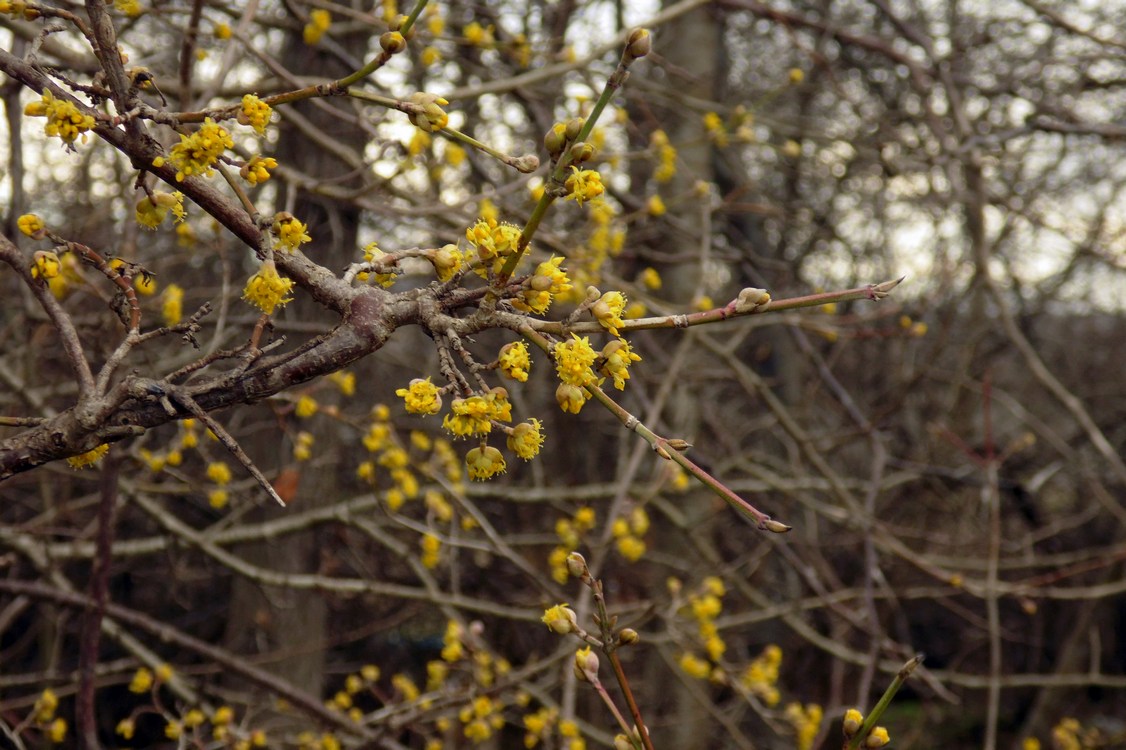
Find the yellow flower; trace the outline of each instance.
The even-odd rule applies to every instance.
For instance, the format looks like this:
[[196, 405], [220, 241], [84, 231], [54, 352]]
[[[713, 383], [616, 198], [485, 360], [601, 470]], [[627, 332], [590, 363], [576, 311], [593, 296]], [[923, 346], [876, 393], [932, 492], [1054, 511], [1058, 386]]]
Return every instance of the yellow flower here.
[[263, 134], [272, 117], [273, 111], [270, 105], [260, 100], [256, 95], [247, 94], [242, 97], [241, 106], [237, 119], [240, 124], [252, 126], [259, 134]]
[[256, 154], [240, 168], [240, 176], [244, 179], [251, 185], [257, 185], [270, 179], [271, 175], [269, 170], [274, 169], [279, 165], [273, 157], [262, 157]]
[[589, 397], [586, 391], [581, 387], [562, 382], [557, 388], [556, 395], [556, 399], [561, 409], [565, 412], [573, 414], [578, 414]]
[[428, 377], [424, 379], [414, 379], [409, 383], [407, 388], [396, 389], [396, 394], [404, 399], [405, 407], [409, 413], [427, 415], [436, 414], [442, 409], [442, 402], [438, 386], [434, 385]]
[[177, 223], [183, 220], [185, 213], [182, 203], [183, 196], [181, 192], [170, 193], [159, 191], [154, 191], [151, 196], [146, 195], [135, 205], [135, 218], [138, 224], [149, 229], [154, 229], [162, 223], [171, 210]]
[[319, 406], [317, 402], [313, 397], [306, 395], [299, 396], [299, 398], [295, 407], [295, 416], [302, 419], [311, 417], [317, 413]]
[[208, 500], [211, 507], [217, 510], [221, 509], [227, 505], [229, 501], [229, 493], [223, 489], [213, 489], [208, 494]]
[[317, 44], [331, 25], [332, 17], [329, 11], [322, 9], [314, 9], [310, 14], [310, 20], [303, 29], [303, 40], [306, 44], [311, 46]]
[[435, 250], [427, 256], [434, 267], [440, 281], [449, 281], [461, 268], [465, 261], [463, 254], [455, 244], [447, 244]]
[[179, 286], [175, 284], [169, 284], [165, 289], [163, 294], [162, 309], [162, 318], [166, 326], [173, 326], [180, 322], [182, 315], [182, 302], [184, 294], [184, 290]]
[[644, 541], [637, 537], [632, 535], [628, 535], [617, 539], [616, 544], [619, 554], [629, 562], [635, 562], [645, 555], [647, 550], [647, 546]]
[[878, 726], [872, 729], [865, 741], [865, 747], [870, 748], [877, 748], [882, 747], [890, 742], [890, 737], [887, 729], [881, 726]]
[[153, 684], [154, 680], [152, 672], [148, 668], [142, 667], [137, 670], [133, 677], [129, 686], [130, 693], [140, 694], [149, 691]]
[[226, 40], [230, 39], [232, 35], [232, 31], [229, 25], [224, 22], [216, 23], [213, 29], [213, 35], [220, 40]]
[[507, 439], [507, 447], [519, 457], [525, 460], [529, 460], [535, 457], [540, 450], [544, 439], [541, 430], [541, 422], [537, 419], [531, 418], [526, 421], [516, 425]]
[[271, 231], [277, 236], [280, 249], [291, 252], [299, 248], [301, 244], [310, 242], [312, 238], [308, 235], [306, 225], [288, 212], [280, 212], [275, 216]]
[[115, 732], [116, 733], [126, 740], [132, 740], [135, 730], [135, 723], [133, 719], [127, 719], [122, 720], [116, 725]]
[[791, 68], [788, 73], [788, 77], [791, 84], [799, 84], [803, 82], [805, 77], [804, 71], [799, 68]]
[[640, 361], [641, 357], [632, 351], [628, 343], [622, 339], [616, 339], [607, 343], [601, 353], [603, 363], [598, 370], [602, 375], [613, 379], [615, 388], [619, 390], [624, 390], [626, 380], [630, 378], [628, 369], [633, 362]]
[[257, 307], [265, 314], [272, 314], [276, 307], [283, 306], [293, 299], [289, 294], [295, 284], [291, 279], [283, 278], [279, 275], [273, 261], [266, 261], [257, 273], [248, 280], [243, 293], [243, 299]]
[[566, 603], [555, 605], [547, 609], [541, 619], [552, 631], [558, 634], [566, 634], [575, 631], [578, 626], [577, 615]]
[[659, 194], [650, 195], [646, 205], [646, 212], [653, 217], [658, 217], [664, 215], [667, 211], [666, 205]]
[[705, 660], [689, 652], [686, 652], [680, 656], [678, 661], [679, 665], [684, 672], [690, 676], [699, 679], [705, 679], [709, 677], [711, 673], [711, 665]]
[[425, 132], [429, 133], [443, 129], [448, 124], [449, 118], [442, 106], [450, 104], [447, 100], [437, 95], [424, 92], [416, 92], [410, 96], [409, 100], [416, 108], [407, 113], [409, 121]]
[[17, 224], [21, 232], [28, 236], [33, 236], [45, 229], [45, 225], [42, 219], [38, 215], [32, 214], [24, 214], [19, 217]]
[[37, 723], [43, 724], [49, 721], [53, 718], [58, 706], [58, 698], [54, 691], [48, 688], [42, 691], [35, 703], [33, 709], [34, 718]]
[[440, 556], [441, 542], [438, 537], [430, 533], [426, 533], [421, 537], [419, 542], [422, 552], [421, 561], [424, 566], [429, 569], [433, 569], [437, 566]]
[[557, 374], [562, 383], [575, 386], [582, 386], [594, 381], [595, 377], [591, 368], [597, 356], [590, 344], [589, 337], [580, 337], [572, 333], [572, 340], [557, 343], [553, 350], [553, 356], [556, 361]]
[[84, 469], [96, 464], [109, 451], [109, 444], [103, 444], [85, 453], [67, 458], [67, 462], [70, 467], [74, 469]]
[[133, 279], [133, 285], [139, 295], [146, 296], [152, 296], [157, 290], [158, 286], [156, 281], [153, 276], [142, 273]]
[[207, 466], [206, 475], [211, 482], [220, 485], [226, 485], [232, 480], [232, 473], [228, 465], [224, 462], [212, 462]]
[[624, 294], [618, 291], [610, 291], [601, 295], [591, 308], [591, 312], [600, 325], [616, 337], [618, 334], [618, 327], [623, 325], [621, 315], [626, 305], [626, 298]]
[[53, 251], [37, 251], [33, 257], [33, 263], [30, 270], [32, 277], [44, 281], [49, 281], [58, 277], [61, 269], [61, 262], [57, 254]]
[[506, 468], [505, 462], [499, 450], [491, 446], [473, 447], [466, 455], [466, 463], [470, 479], [481, 481], [492, 477], [499, 473], [504, 473]]
[[595, 170], [581, 169], [572, 165], [572, 173], [566, 181], [565, 186], [568, 192], [565, 199], [574, 199], [580, 207], [584, 202], [597, 197], [604, 192], [600, 174]]
[[84, 143], [87, 139], [86, 132], [94, 128], [96, 123], [95, 118], [91, 115], [82, 113], [74, 103], [68, 100], [56, 99], [49, 89], [44, 89], [40, 101], [31, 102], [25, 108], [24, 113], [29, 116], [46, 117], [45, 132], [49, 137], [59, 137], [68, 147], [72, 146], [75, 140], [81, 135]]
[[68, 727], [66, 720], [61, 718], [56, 718], [51, 723], [48, 730], [48, 736], [51, 742], [57, 744], [62, 743], [65, 739]]
[[176, 179], [181, 182], [185, 177], [195, 174], [207, 176], [213, 173], [212, 167], [226, 149], [233, 148], [233, 140], [227, 131], [208, 117], [197, 131], [189, 135], [180, 135], [181, 141], [172, 147], [169, 159], [177, 171]]

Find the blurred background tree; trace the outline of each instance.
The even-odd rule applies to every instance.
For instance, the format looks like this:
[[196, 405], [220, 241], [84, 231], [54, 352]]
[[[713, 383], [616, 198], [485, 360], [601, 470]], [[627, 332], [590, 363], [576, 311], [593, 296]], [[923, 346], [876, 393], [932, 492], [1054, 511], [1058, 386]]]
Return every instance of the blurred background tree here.
[[[714, 309], [754, 286], [780, 299], [908, 276], [892, 297], [740, 318], [713, 326], [628, 333], [638, 361], [620, 403], [658, 433], [693, 443], [688, 456], [794, 531], [764, 535], [596, 407], [561, 414], [549, 355], [536, 352], [527, 384], [505, 382], [517, 417], [543, 421], [544, 453], [483, 484], [466, 481], [464, 442], [406, 410], [396, 391], [418, 377], [443, 385], [462, 349], [418, 327], [401, 327], [376, 354], [214, 414], [290, 504], [281, 510], [200, 422], [168, 421], [115, 444], [97, 468], [75, 471], [59, 460], [14, 475], [0, 484], [0, 731], [16, 746], [82, 742], [122, 746], [256, 742], [285, 747], [578, 747], [610, 744], [616, 731], [604, 707], [570, 670], [574, 646], [539, 623], [545, 607], [568, 601], [588, 625], [592, 598], [565, 570], [567, 552], [581, 550], [621, 622], [642, 634], [621, 656], [656, 746], [811, 747], [838, 745], [844, 709], [870, 707], [900, 664], [920, 650], [928, 658], [883, 722], [904, 747], [1123, 745], [1125, 482], [1121, 367], [1126, 107], [1120, 6], [1058, 2], [589, 2], [428, 2], [401, 51], [362, 83], [366, 93], [402, 101], [418, 90], [445, 97], [452, 127], [511, 156], [535, 153], [545, 165], [528, 176], [464, 142], [409, 124], [403, 113], [359, 96], [279, 102], [264, 134], [229, 120], [231, 175], [257, 154], [279, 162], [268, 182], [244, 188], [264, 217], [288, 211], [308, 226], [305, 255], [338, 275], [374, 241], [384, 253], [469, 245], [465, 231], [481, 218], [524, 226], [549, 175], [543, 134], [591, 111], [633, 25], [653, 29], [653, 45], [589, 137], [607, 193], [589, 206], [557, 201], [535, 237], [536, 261], [561, 255], [576, 292], [546, 316], [559, 320], [582, 302], [588, 285], [627, 293], [627, 319]], [[27, 430], [73, 406], [80, 389], [52, 319], [21, 272], [47, 244], [20, 233], [19, 218], [32, 211], [55, 233], [155, 273], [139, 297], [145, 331], [211, 303], [195, 336], [205, 356], [278, 341], [272, 354], [306, 351], [333, 333], [342, 316], [305, 284], [266, 323], [240, 299], [243, 280], [258, 269], [245, 227], [190, 190], [183, 223], [138, 227], [138, 162], [107, 146], [109, 123], [65, 149], [24, 112], [47, 76], [86, 105], [113, 85], [68, 13], [94, 27], [105, 10], [94, 0], [86, 6], [3, 3], [6, 233], [0, 314], [0, 451], [17, 451]], [[381, 55], [381, 39], [414, 5], [312, 2], [183, 5], [119, 0], [107, 12], [149, 109], [168, 113], [207, 112], [341, 78]], [[51, 286], [91, 362], [101, 366], [124, 336], [107, 279], [68, 252]], [[174, 334], [135, 347], [125, 369], [160, 378], [202, 355]], [[392, 293], [432, 283], [432, 265], [406, 251]], [[513, 333], [484, 329], [460, 344], [488, 364]], [[148, 132], [168, 148], [180, 138], [146, 112]]]

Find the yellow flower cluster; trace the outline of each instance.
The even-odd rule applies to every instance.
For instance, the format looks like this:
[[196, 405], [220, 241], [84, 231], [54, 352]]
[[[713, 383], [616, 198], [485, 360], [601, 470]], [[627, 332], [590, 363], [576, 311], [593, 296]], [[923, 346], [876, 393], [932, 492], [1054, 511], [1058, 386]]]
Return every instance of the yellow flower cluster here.
[[68, 465], [73, 469], [84, 469], [97, 464], [108, 452], [109, 448], [109, 444], [101, 444], [93, 449], [82, 454], [70, 457], [67, 460]]
[[419, 544], [421, 551], [420, 559], [423, 566], [429, 569], [437, 568], [440, 558], [441, 542], [439, 538], [432, 533], [426, 532], [420, 539]]
[[180, 134], [181, 142], [173, 146], [169, 157], [172, 164], [177, 170], [176, 180], [181, 181], [187, 176], [196, 175], [210, 176], [213, 171], [212, 167], [226, 149], [233, 148], [234, 144], [228, 131], [208, 117], [197, 131], [189, 135]]
[[516, 309], [540, 315], [544, 314], [552, 303], [554, 296], [566, 293], [573, 287], [567, 274], [560, 266], [563, 260], [562, 256], [553, 256], [548, 260], [540, 263], [521, 291], [519, 296], [511, 302]]
[[273, 114], [271, 106], [252, 94], [247, 94], [242, 97], [241, 106], [237, 119], [240, 124], [252, 126], [260, 134], [264, 134]]
[[37, 726], [44, 729], [45, 733], [52, 743], [59, 744], [63, 742], [67, 733], [68, 725], [65, 719], [54, 716], [58, 706], [58, 697], [50, 688], [44, 690], [37, 699], [32, 710], [32, 718]]
[[495, 46], [494, 27], [491, 25], [485, 27], [476, 21], [474, 21], [464, 27], [462, 33], [465, 40], [469, 45], [483, 49], [489, 49]]
[[[369, 483], [374, 483], [376, 479], [376, 465], [386, 469], [393, 483], [392, 487], [386, 491], [384, 498], [389, 510], [395, 512], [408, 500], [417, 498], [420, 491], [418, 479], [410, 468], [412, 461], [407, 451], [398, 442], [393, 433], [389, 421], [391, 412], [385, 405], [379, 404], [372, 411], [373, 421], [361, 442], [370, 453], [378, 454], [375, 462], [369, 460], [361, 463], [357, 469], [357, 477]], [[435, 454], [439, 453], [436, 445]]]
[[307, 394], [303, 394], [298, 399], [295, 405], [294, 412], [295, 416], [301, 419], [306, 419], [315, 415], [319, 409], [319, 405], [315, 398]]
[[563, 635], [573, 632], [577, 629], [578, 625], [577, 614], [565, 603], [561, 603], [553, 606], [547, 609], [541, 619], [549, 629], [558, 634]]
[[306, 44], [311, 46], [317, 44], [331, 25], [332, 17], [329, 11], [322, 9], [315, 9], [310, 12], [310, 19], [303, 29], [303, 40]]
[[613, 523], [611, 529], [618, 552], [629, 562], [635, 562], [643, 556], [648, 548], [642, 538], [647, 533], [650, 523], [648, 515], [644, 508], [636, 505], [631, 511], [627, 517], [618, 517]]
[[703, 120], [704, 128], [709, 138], [716, 146], [723, 147], [728, 145], [729, 139], [727, 129], [721, 117], [715, 112], [707, 112], [704, 116]]
[[484, 445], [470, 449], [467, 453], [465, 461], [471, 479], [481, 481], [488, 479], [500, 473], [504, 473], [506, 469], [506, 464], [502, 455], [499, 450], [492, 446]]
[[577, 386], [581, 386], [594, 382], [596, 378], [592, 368], [597, 356], [591, 345], [588, 337], [580, 337], [576, 334], [572, 334], [572, 340], [557, 343], [553, 349], [553, 356], [556, 362], [556, 368], [559, 379], [562, 383]]
[[150, 195], [145, 196], [135, 205], [135, 218], [138, 224], [149, 229], [154, 229], [161, 224], [171, 211], [176, 223], [183, 221], [186, 215], [183, 205], [183, 194], [178, 191], [171, 193], [160, 191], [155, 191]]
[[87, 139], [86, 132], [94, 128], [96, 122], [93, 116], [80, 111], [74, 103], [68, 100], [56, 99], [49, 89], [44, 89], [39, 101], [30, 102], [24, 109], [25, 116], [46, 117], [45, 132], [49, 137], [58, 137], [70, 147], [80, 135], [85, 143]]
[[459, 248], [453, 244], [448, 244], [427, 253], [427, 257], [431, 262], [440, 281], [445, 282], [450, 280], [454, 275], [460, 271], [465, 262], [465, 258]]
[[751, 662], [740, 676], [739, 681], [742, 686], [760, 699], [769, 707], [776, 706], [780, 699], [780, 694], [777, 688], [777, 682], [779, 678], [779, 670], [783, 655], [780, 647], [774, 644], [770, 644]]
[[641, 360], [640, 355], [634, 353], [628, 343], [623, 339], [616, 339], [607, 343], [603, 348], [600, 355], [602, 360], [599, 371], [603, 376], [612, 378], [616, 389], [624, 390], [626, 380], [630, 378], [628, 369], [632, 363]]
[[654, 172], [654, 180], [659, 183], [667, 183], [676, 175], [676, 168], [677, 151], [670, 143], [666, 131], [658, 129], [653, 132], [650, 138], [650, 146], [655, 152], [658, 164]]
[[580, 206], [585, 202], [596, 198], [604, 193], [604, 187], [601, 181], [601, 176], [596, 170], [582, 169], [572, 165], [572, 173], [565, 182], [565, 187], [567, 191], [566, 199], [573, 199]]
[[271, 175], [269, 170], [275, 169], [278, 165], [277, 161], [271, 157], [262, 157], [256, 154], [240, 168], [240, 176], [252, 186], [262, 183], [270, 179]]
[[524, 739], [524, 746], [529, 750], [535, 747], [542, 741], [546, 743], [549, 738], [558, 720], [558, 710], [554, 708], [543, 707], [523, 717], [523, 724], [526, 731]]
[[53, 251], [36, 251], [33, 256], [33, 261], [30, 270], [32, 278], [43, 281], [49, 281], [58, 277], [61, 269], [61, 261], [58, 255]]
[[283, 306], [292, 300], [290, 293], [294, 285], [293, 280], [280, 277], [273, 261], [268, 261], [246, 282], [242, 298], [266, 314], [272, 314], [277, 306]]
[[[365, 282], [370, 278], [384, 288], [388, 288], [394, 284], [398, 274], [392, 271], [388, 271], [372, 273], [365, 271], [357, 274], [357, 279]], [[388, 254], [379, 248], [377, 242], [371, 242], [363, 248], [363, 259], [365, 263], [381, 264], [384, 258], [389, 258]], [[394, 261], [388, 267], [394, 267]]]
[[306, 225], [288, 212], [279, 212], [274, 218], [271, 230], [278, 239], [279, 249], [290, 252], [297, 250], [303, 244], [311, 241]]
[[[464, 398], [455, 398], [451, 404], [451, 412], [443, 418], [443, 427], [448, 431], [458, 437], [465, 437], [475, 435], [484, 435], [490, 433], [492, 429], [491, 419], [497, 418], [495, 407], [496, 399], [491, 400], [483, 395], [474, 395]], [[506, 393], [503, 403], [507, 404]]]
[[498, 359], [498, 366], [502, 374], [511, 379], [521, 382], [527, 382], [531, 362], [527, 346], [524, 341], [516, 341], [505, 345], [500, 351]]
[[621, 315], [626, 305], [626, 297], [621, 291], [611, 291], [602, 294], [600, 298], [590, 308], [592, 314], [602, 327], [615, 336], [619, 336], [618, 327], [624, 325]]
[[486, 276], [488, 270], [498, 274], [506, 259], [516, 251], [521, 232], [520, 228], [512, 224], [499, 222], [493, 217], [486, 217], [479, 220], [466, 230], [466, 239], [476, 250], [478, 258], [482, 264], [478, 271], [479, 275]]
[[503, 703], [481, 694], [475, 698], [470, 705], [460, 711], [458, 717], [464, 726], [463, 731], [465, 737], [475, 744], [479, 744], [490, 738], [493, 734], [504, 726], [505, 722], [502, 714], [504, 707]]
[[396, 395], [404, 399], [406, 409], [408, 413], [426, 415], [436, 414], [441, 410], [442, 404], [439, 388], [427, 378], [423, 379], [412, 379], [406, 388], [396, 389]]
[[162, 319], [166, 326], [173, 326], [179, 323], [182, 317], [182, 305], [184, 293], [183, 288], [176, 284], [169, 284], [165, 289], [163, 294], [162, 309]]
[[449, 117], [441, 107], [450, 103], [440, 96], [424, 92], [415, 92], [408, 100], [418, 108], [408, 114], [409, 121], [424, 132], [428, 133], [444, 129], [448, 123]]
[[552, 550], [549, 556], [549, 562], [552, 578], [559, 584], [566, 583], [571, 574], [567, 563], [568, 557], [580, 546], [583, 535], [593, 529], [596, 523], [596, 512], [588, 506], [581, 506], [571, 518], [560, 518], [555, 525], [555, 532], [561, 543]]
[[304, 431], [299, 431], [294, 439], [293, 454], [294, 460], [301, 462], [309, 460], [312, 455], [312, 446], [315, 440], [314, 436], [310, 432]]
[[507, 447], [519, 457], [525, 460], [530, 460], [538, 455], [544, 439], [541, 429], [541, 422], [533, 417], [514, 426], [507, 438]]
[[800, 703], [795, 702], [787, 705], [784, 711], [785, 716], [795, 731], [796, 736], [795, 741], [796, 750], [810, 750], [819, 731], [823, 715], [822, 706], [815, 704], [809, 704], [803, 707]]
[[21, 232], [30, 237], [34, 237], [37, 233], [41, 232], [45, 229], [45, 225], [43, 221], [38, 215], [32, 214], [23, 214], [18, 218], [17, 225]]

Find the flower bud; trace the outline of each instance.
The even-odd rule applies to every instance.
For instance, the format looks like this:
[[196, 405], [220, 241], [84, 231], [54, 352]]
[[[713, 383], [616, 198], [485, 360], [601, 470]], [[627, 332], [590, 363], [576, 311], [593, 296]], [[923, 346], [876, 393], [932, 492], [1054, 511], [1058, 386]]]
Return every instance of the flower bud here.
[[553, 159], [558, 157], [561, 153], [566, 143], [565, 126], [561, 123], [556, 123], [548, 132], [545, 136], [544, 143], [546, 149]]
[[584, 557], [579, 552], [571, 552], [566, 559], [566, 565], [569, 573], [574, 577], [581, 578], [589, 574], [587, 564]]
[[634, 746], [628, 737], [624, 734], [617, 734], [614, 739], [614, 750], [634, 750]]
[[627, 40], [626, 53], [627, 57], [634, 59], [645, 57], [651, 50], [651, 36], [648, 30], [643, 28], [637, 28], [632, 31]]
[[574, 631], [578, 627], [577, 620], [577, 615], [565, 604], [560, 604], [552, 607], [545, 611], [542, 620], [553, 632], [560, 634], [566, 634]]
[[793, 529], [791, 526], [787, 525], [773, 519], [767, 518], [762, 523], [762, 529], [777, 533], [785, 533]]
[[575, 141], [578, 137], [585, 123], [584, 118], [576, 117], [569, 120], [566, 124], [564, 133], [567, 141]]
[[584, 648], [576, 651], [574, 664], [577, 677], [582, 680], [588, 680], [589, 676], [593, 676], [597, 675], [600, 663], [597, 655], [592, 652], [591, 648], [588, 646]]
[[402, 34], [397, 31], [388, 31], [381, 35], [380, 40], [380, 45], [385, 52], [392, 55], [401, 52], [406, 46], [406, 41]]
[[887, 745], [890, 740], [888, 731], [883, 726], [877, 726], [870, 732], [865, 740], [865, 747], [872, 749], [879, 748]]
[[573, 163], [578, 164], [588, 161], [592, 158], [595, 152], [593, 145], [585, 142], [576, 142], [571, 148], [571, 154]]
[[540, 162], [538, 157], [532, 154], [528, 154], [515, 158], [512, 162], [512, 166], [520, 172], [524, 174], [528, 174], [535, 171], [539, 166]]
[[762, 289], [748, 287], [740, 291], [736, 299], [735, 310], [739, 313], [749, 312], [759, 308], [765, 305], [771, 301], [771, 296], [766, 290]]
[[624, 628], [619, 634], [619, 643], [622, 645], [632, 645], [638, 643], [640, 639], [640, 637], [637, 631], [631, 628]]
[[846, 711], [843, 722], [842, 730], [846, 738], [850, 738], [854, 736], [859, 729], [863, 721], [863, 716], [859, 710], [853, 708]]

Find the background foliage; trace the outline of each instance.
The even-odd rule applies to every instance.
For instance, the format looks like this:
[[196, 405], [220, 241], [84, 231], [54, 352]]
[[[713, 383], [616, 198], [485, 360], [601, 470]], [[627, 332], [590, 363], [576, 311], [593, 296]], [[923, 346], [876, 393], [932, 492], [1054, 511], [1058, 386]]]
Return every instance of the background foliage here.
[[[247, 92], [266, 99], [345, 77], [382, 55], [381, 37], [415, 7], [321, 2], [2, 4], [5, 140], [0, 388], [0, 730], [13, 746], [81, 743], [115, 746], [578, 747], [613, 743], [613, 718], [570, 667], [577, 643], [540, 623], [545, 608], [567, 601], [590, 629], [591, 591], [565, 572], [565, 554], [579, 549], [603, 584], [609, 609], [641, 639], [619, 653], [656, 747], [812, 747], [838, 745], [845, 708], [868, 709], [910, 655], [928, 656], [882, 722], [903, 746], [1112, 746], [1124, 743], [1123, 531], [1126, 520], [1121, 343], [1125, 42], [1117, 4], [1054, 2], [682, 2], [661, 7], [609, 2], [432, 2], [424, 8], [406, 47], [354, 87], [367, 95], [281, 99], [264, 131], [228, 118], [227, 170], [266, 220], [257, 226], [220, 175], [176, 183], [175, 168], [140, 159], [198, 129], [204, 114], [233, 114]], [[793, 531], [782, 536], [760, 532], [591, 402], [577, 416], [559, 412], [552, 359], [535, 349], [528, 383], [505, 382], [517, 418], [543, 421], [544, 452], [527, 463], [506, 450], [507, 474], [471, 484], [462, 460], [471, 443], [453, 440], [437, 418], [409, 415], [396, 391], [419, 379], [490, 363], [515, 334], [495, 321], [442, 339], [410, 305], [435, 277], [420, 252], [458, 243], [481, 217], [524, 226], [549, 175], [544, 133], [590, 111], [636, 24], [653, 30], [653, 43], [589, 138], [607, 193], [592, 206], [557, 200], [534, 238], [534, 262], [561, 255], [576, 292], [556, 298], [547, 319], [566, 317], [591, 284], [628, 295], [627, 318], [720, 308], [746, 287], [766, 288], [776, 300], [908, 276], [888, 300], [844, 302], [687, 328], [627, 332], [638, 361], [619, 402], [660, 435], [690, 441], [688, 456]], [[96, 374], [126, 337], [110, 279], [69, 252], [48, 290], [29, 271], [50, 242], [20, 232], [24, 214], [36, 213], [52, 233], [154, 273], [137, 298], [144, 332], [211, 305], [190, 342], [176, 332], [136, 344], [108, 383], [156, 379], [208, 356], [208, 410], [289, 502], [283, 510], [181, 404], [168, 416], [153, 393], [92, 402], [59, 330], [64, 317]], [[347, 340], [355, 296], [336, 280], [370, 242], [402, 258], [387, 306], [405, 325], [360, 342]], [[277, 263], [298, 286], [267, 323], [240, 298], [276, 211], [303, 221], [312, 240]], [[445, 97], [450, 126], [513, 157], [536, 153], [544, 164], [532, 176], [408, 120], [400, 104], [419, 91]], [[33, 115], [47, 83], [99, 116], [95, 128], [66, 147]], [[184, 222], [140, 227], [136, 207], [149, 189], [186, 192]], [[141, 425], [93, 468], [75, 471], [64, 460], [104, 442], [116, 414]], [[250, 187], [236, 175], [254, 154], [278, 161], [269, 180]], [[113, 32], [129, 62], [109, 63], [104, 40]], [[449, 309], [467, 327], [481, 295]], [[148, 107], [122, 113], [125, 91]]]

